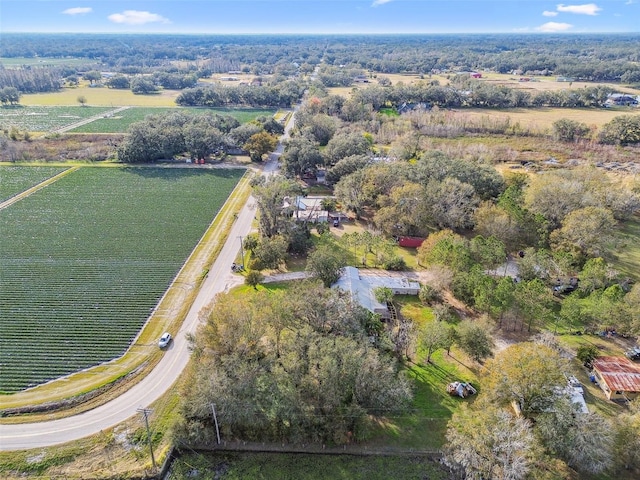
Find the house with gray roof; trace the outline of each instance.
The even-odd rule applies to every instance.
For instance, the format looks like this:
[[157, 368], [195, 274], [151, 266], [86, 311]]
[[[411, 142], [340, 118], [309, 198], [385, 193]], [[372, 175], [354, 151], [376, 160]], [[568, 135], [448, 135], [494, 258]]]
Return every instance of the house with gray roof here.
[[353, 301], [370, 311], [386, 319], [390, 318], [390, 313], [386, 305], [375, 299], [374, 290], [378, 287], [383, 287], [390, 288], [394, 294], [411, 295], [417, 295], [420, 290], [420, 284], [401, 275], [396, 272], [390, 272], [379, 270], [371, 270], [361, 271], [354, 267], [349, 266], [343, 268], [342, 274], [340, 278], [331, 288], [338, 288], [350, 294]]

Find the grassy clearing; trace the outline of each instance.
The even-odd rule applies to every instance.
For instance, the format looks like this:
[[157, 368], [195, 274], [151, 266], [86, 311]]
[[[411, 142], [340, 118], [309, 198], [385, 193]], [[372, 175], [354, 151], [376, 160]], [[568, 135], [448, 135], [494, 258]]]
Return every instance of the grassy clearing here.
[[3, 335], [0, 341], [0, 357], [3, 367], [1, 391], [14, 392], [120, 356], [135, 337], [175, 275], [241, 176], [242, 171], [134, 168], [82, 168], [48, 187], [0, 212], [2, 263], [0, 314]]
[[0, 202], [8, 199], [23, 191], [40, 183], [47, 179], [52, 177], [65, 170], [65, 167], [29, 166], [6, 166], [0, 168]]
[[42, 107], [40, 106], [20, 106], [16, 107], [4, 107], [0, 108], [0, 129], [7, 130], [14, 128], [31, 132], [49, 132], [75, 123], [79, 121], [93, 116], [100, 115], [110, 110], [108, 107], [92, 107], [70, 106]]
[[637, 110], [629, 109], [596, 109], [558, 108], [518, 108], [516, 109], [470, 109], [458, 110], [467, 114], [472, 117], [493, 117], [502, 118], [509, 117], [512, 123], [519, 123], [524, 128], [531, 129], [532, 127], [542, 132], [549, 131], [552, 127], [553, 122], [565, 118], [585, 123], [590, 126], [600, 127], [609, 122], [615, 117], [625, 114], [638, 114]]
[[639, 94], [640, 91], [631, 87], [615, 83], [581, 82], [558, 82], [555, 76], [548, 77], [540, 76], [527, 76], [535, 81], [521, 82], [518, 80], [526, 75], [517, 76], [506, 74], [491, 73], [483, 72], [483, 76], [482, 80], [488, 83], [498, 84], [520, 89], [530, 90], [534, 93], [541, 91], [553, 91], [570, 90], [574, 91], [579, 89], [600, 86], [604, 86], [619, 91], [635, 94]]
[[625, 223], [619, 235], [622, 241], [622, 246], [615, 250], [616, 258], [612, 265], [618, 270], [625, 275], [635, 279], [636, 281], [640, 281], [640, 218], [635, 218]]
[[[405, 371], [414, 384], [414, 402], [410, 413], [398, 418], [389, 419], [388, 423], [378, 425], [378, 436], [374, 443], [416, 449], [440, 449], [444, 443], [447, 422], [462, 403], [470, 401], [449, 395], [446, 391], [446, 385], [452, 381], [458, 380], [469, 381], [477, 388], [477, 372], [468, 366], [466, 357], [454, 349], [449, 356], [441, 350], [432, 355], [432, 361], [428, 364], [424, 363], [425, 353], [418, 349], [411, 363], [406, 364]], [[396, 301], [400, 306], [402, 315], [413, 320], [419, 329], [429, 322], [435, 321], [431, 309], [422, 305], [415, 296], [396, 297]]]
[[255, 453], [215, 453], [211, 452], [203, 453], [193, 452], [179, 458], [171, 468], [171, 478], [175, 480], [198, 479], [211, 479], [214, 472], [224, 472], [222, 477], [229, 480], [252, 479], [272, 479], [291, 480], [296, 479], [319, 480], [323, 479], [342, 480], [385, 480], [392, 478], [397, 480], [422, 479], [439, 480], [448, 478], [447, 474], [436, 462], [417, 457], [409, 457], [325, 455]]
[[0, 57], [0, 64], [6, 68], [18, 68], [24, 66], [41, 66], [39, 67], [48, 66], [78, 66], [96, 62], [94, 60], [79, 58], [63, 57], [65, 58], [57, 57]]

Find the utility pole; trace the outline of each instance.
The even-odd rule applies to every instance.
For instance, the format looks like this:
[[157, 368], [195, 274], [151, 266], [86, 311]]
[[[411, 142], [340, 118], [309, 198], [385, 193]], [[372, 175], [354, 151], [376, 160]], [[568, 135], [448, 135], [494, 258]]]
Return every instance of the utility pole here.
[[152, 442], [149, 425], [148, 419], [148, 415], [152, 412], [152, 409], [138, 408], [137, 411], [143, 415], [147, 432], [147, 436], [151, 455], [152, 463], [154, 470], [157, 468], [153, 450]]
[[221, 443], [220, 438], [219, 429], [216, 412], [215, 408], [215, 404], [211, 404], [213, 415], [216, 431], [217, 440], [217, 444], [219, 444]]
[[243, 242], [243, 237], [241, 236], [237, 237], [240, 239], [240, 245], [241, 249], [240, 250], [242, 262], [242, 266], [244, 270], [245, 267], [244, 255]]

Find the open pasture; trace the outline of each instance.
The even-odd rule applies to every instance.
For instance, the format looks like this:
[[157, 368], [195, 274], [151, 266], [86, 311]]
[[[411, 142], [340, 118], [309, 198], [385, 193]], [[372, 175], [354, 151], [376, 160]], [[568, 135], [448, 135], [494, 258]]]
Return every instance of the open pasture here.
[[0, 64], [6, 68], [19, 68], [25, 66], [31, 67], [36, 66], [42, 67], [45, 66], [77, 66], [95, 63], [95, 60], [72, 57], [0, 57]]
[[502, 118], [509, 117], [512, 124], [519, 123], [523, 129], [528, 130], [538, 131], [542, 133], [550, 131], [554, 122], [561, 119], [569, 119], [581, 122], [590, 126], [601, 127], [605, 124], [611, 121], [614, 117], [626, 114], [640, 114], [639, 110], [619, 109], [607, 109], [550, 108], [541, 108], [488, 109], [458, 109], [459, 112], [468, 114], [472, 118], [486, 117], [491, 118]]
[[57, 106], [53, 107], [35, 106], [16, 107], [10, 108], [5, 107], [0, 109], [0, 129], [10, 130], [12, 127], [22, 131], [35, 132], [50, 132], [93, 116], [100, 115], [112, 109], [111, 107], [83, 107], [79, 106]]
[[65, 170], [65, 167], [32, 166], [28, 168], [12, 166], [4, 166], [0, 168], [0, 203], [27, 189], [36, 185], [47, 179], [52, 177]]
[[129, 126], [133, 123], [144, 120], [148, 115], [152, 115], [164, 113], [170, 111], [180, 111], [192, 114], [217, 113], [223, 115], [228, 115], [237, 119], [241, 123], [245, 123], [252, 120], [261, 115], [271, 116], [275, 113], [275, 109], [233, 109], [217, 108], [213, 109], [199, 108], [186, 108], [176, 107], [172, 108], [152, 107], [133, 107], [111, 116], [100, 118], [71, 130], [72, 133], [126, 133]]
[[2, 367], [0, 392], [16, 392], [120, 356], [134, 339], [188, 256], [244, 172], [224, 169], [114, 168], [83, 167], [0, 212], [0, 271], [0, 363]]
[[[511, 87], [529, 90], [533, 93], [540, 91], [578, 90], [584, 88], [589, 88], [599, 86], [607, 87], [617, 91], [638, 95], [640, 91], [628, 86], [615, 83], [599, 82], [585, 82], [581, 81], [567, 82], [558, 82], [556, 76], [535, 76], [503, 74], [482, 72], [482, 80], [490, 83], [504, 85]], [[527, 78], [532, 79], [529, 81], [520, 81], [521, 78]]]
[[114, 89], [101, 86], [91, 87], [86, 83], [76, 87], [66, 87], [57, 92], [29, 94], [21, 95], [20, 103], [24, 105], [79, 105], [77, 100], [79, 96], [85, 97], [89, 106], [107, 106], [111, 107], [122, 106], [172, 107], [176, 105], [175, 100], [181, 91], [173, 90], [163, 90], [159, 93], [147, 95], [135, 95], [130, 89]]

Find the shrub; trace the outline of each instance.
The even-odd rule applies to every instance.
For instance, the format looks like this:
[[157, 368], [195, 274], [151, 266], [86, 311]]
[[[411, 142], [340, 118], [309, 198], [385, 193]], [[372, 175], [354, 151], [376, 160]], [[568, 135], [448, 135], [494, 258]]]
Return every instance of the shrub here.
[[398, 255], [395, 255], [390, 257], [383, 262], [383, 268], [387, 270], [396, 271], [406, 270], [406, 264], [405, 259]]

